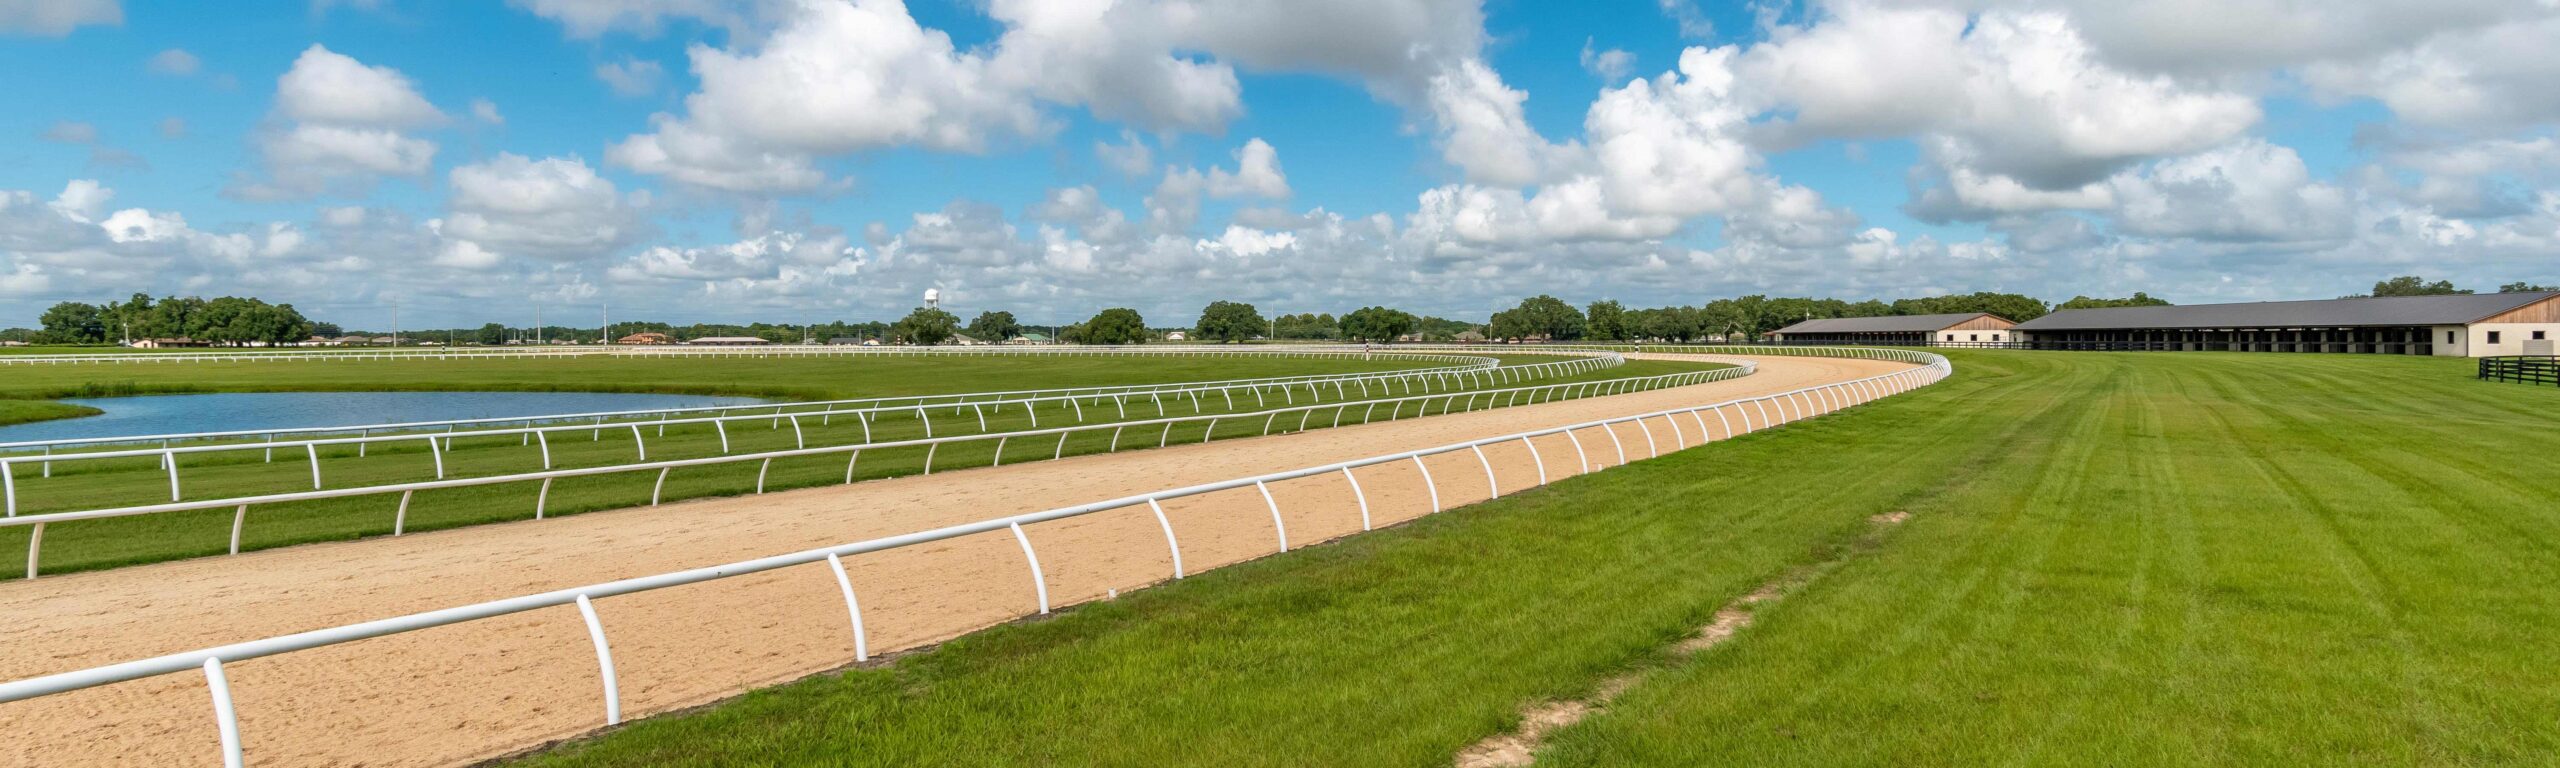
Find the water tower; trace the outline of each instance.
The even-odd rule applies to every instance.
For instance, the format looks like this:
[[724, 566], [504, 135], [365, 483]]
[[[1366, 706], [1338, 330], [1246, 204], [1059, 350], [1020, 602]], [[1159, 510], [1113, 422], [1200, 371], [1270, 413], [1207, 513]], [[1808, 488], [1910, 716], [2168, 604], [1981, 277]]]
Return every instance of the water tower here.
[[938, 288], [928, 288], [924, 293], [924, 306], [929, 309], [938, 309], [941, 293]]

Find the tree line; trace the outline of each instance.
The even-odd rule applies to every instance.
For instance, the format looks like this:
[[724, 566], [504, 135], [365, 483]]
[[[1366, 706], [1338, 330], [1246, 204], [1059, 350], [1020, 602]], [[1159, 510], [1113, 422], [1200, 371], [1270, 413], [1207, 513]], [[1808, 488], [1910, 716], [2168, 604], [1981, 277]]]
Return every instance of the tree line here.
[[289, 304], [271, 304], [258, 299], [226, 296], [212, 299], [173, 296], [156, 299], [138, 292], [125, 301], [96, 304], [65, 301], [48, 308], [39, 318], [40, 328], [27, 335], [32, 343], [61, 344], [97, 344], [112, 341], [185, 338], [197, 342], [219, 345], [283, 344], [304, 341], [318, 326]]

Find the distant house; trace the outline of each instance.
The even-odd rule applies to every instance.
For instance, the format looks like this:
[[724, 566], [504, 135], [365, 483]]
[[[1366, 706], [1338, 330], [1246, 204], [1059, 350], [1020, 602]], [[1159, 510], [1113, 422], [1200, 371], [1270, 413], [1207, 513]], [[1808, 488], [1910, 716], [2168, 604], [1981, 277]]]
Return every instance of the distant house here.
[[963, 346], [976, 346], [985, 343], [975, 338], [962, 334], [955, 333], [951, 339], [951, 343]]
[[130, 345], [135, 348], [163, 348], [196, 347], [209, 346], [206, 342], [198, 341], [185, 336], [165, 338], [148, 338], [135, 341]]
[[1010, 344], [1050, 344], [1051, 338], [1043, 334], [1026, 332], [1019, 335], [1010, 340]]
[[1164, 338], [1168, 341], [1187, 341], [1187, 333], [1183, 331], [1169, 331]]
[[377, 345], [394, 346], [400, 343], [400, 338], [393, 336], [377, 336], [370, 339], [367, 343]]
[[1485, 341], [1486, 337], [1483, 333], [1470, 329], [1459, 333], [1454, 336], [1455, 340], [1462, 343], [1481, 343]]
[[340, 345], [338, 341], [328, 337], [318, 335], [314, 335], [299, 344], [299, 346], [312, 347], [336, 346]]
[[664, 345], [674, 343], [674, 339], [667, 334], [655, 332], [641, 332], [628, 335], [619, 339], [614, 343], [630, 345]]
[[757, 337], [729, 336], [727, 337], [706, 337], [694, 339], [685, 343], [696, 346], [761, 346], [769, 344], [768, 340]]
[[0, 347], [26, 347], [31, 346], [29, 342], [9, 340], [10, 341], [0, 341]]
[[372, 343], [371, 337], [359, 335], [344, 335], [331, 340], [338, 346], [360, 346]]
[[830, 346], [858, 346], [863, 344], [865, 339], [858, 337], [831, 337], [825, 343]]

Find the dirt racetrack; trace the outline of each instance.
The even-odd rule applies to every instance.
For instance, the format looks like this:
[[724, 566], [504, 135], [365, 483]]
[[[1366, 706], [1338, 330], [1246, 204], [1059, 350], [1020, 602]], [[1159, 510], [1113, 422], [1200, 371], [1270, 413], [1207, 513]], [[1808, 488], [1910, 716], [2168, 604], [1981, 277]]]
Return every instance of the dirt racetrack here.
[[[0, 679], [16, 679], [530, 593], [758, 557], [1121, 496], [1607, 417], [1728, 400], [1909, 368], [1885, 361], [1770, 357], [1753, 377], [1676, 389], [750, 496], [714, 499], [67, 575], [0, 585]], [[599, 728], [605, 716], [596, 658], [576, 609], [561, 607], [229, 664], [248, 762], [258, 765], [450, 765], [501, 755]], [[694, 705], [851, 663], [853, 639], [844, 602], [824, 563], [597, 601], [613, 649], [626, 719]], [[0, 705], [0, 762], [9, 765], [219, 765], [215, 724], [203, 675], [188, 672]], [[929, 644], [1035, 612], [1031, 575], [1011, 534], [999, 532], [846, 559], [874, 655]], [[1055, 605], [1070, 605], [1171, 578], [1171, 557], [1154, 517], [1143, 505], [1028, 526]], [[1277, 537], [1263, 499], [1249, 487], [1165, 504], [1190, 573], [1274, 553]], [[1338, 473], [1272, 485], [1293, 548], [1361, 531], [1359, 511]], [[1518, 442], [1485, 449], [1504, 494], [1579, 471], [1573, 442], [1560, 435], [1537, 440], [1538, 465]], [[1428, 514], [1430, 501], [1419, 471], [1404, 461], [1358, 471], [1377, 527]], [[1630, 461], [1700, 442], [1696, 423], [1685, 417], [1617, 426], [1615, 440]], [[1427, 460], [1445, 508], [1488, 498], [1486, 471], [1465, 451]], [[1610, 435], [1595, 427], [1576, 434], [1594, 466], [1620, 464]], [[1730, 436], [1712, 414], [1703, 420], [1717, 441]]]

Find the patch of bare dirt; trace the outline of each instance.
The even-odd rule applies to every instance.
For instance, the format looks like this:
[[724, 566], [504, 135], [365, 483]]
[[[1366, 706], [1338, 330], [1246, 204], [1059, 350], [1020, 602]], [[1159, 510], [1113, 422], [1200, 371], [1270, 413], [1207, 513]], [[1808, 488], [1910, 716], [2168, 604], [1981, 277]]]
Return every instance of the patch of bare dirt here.
[[[1521, 723], [1515, 730], [1489, 737], [1459, 753], [1454, 762], [1455, 768], [1518, 768], [1534, 764], [1536, 750], [1549, 735], [1604, 709], [1612, 701], [1651, 675], [1651, 669], [1607, 678], [1585, 699], [1536, 703], [1523, 710]], [[1697, 633], [1670, 647], [1672, 659], [1685, 659], [1730, 640], [1752, 623], [1755, 607], [1777, 601], [1837, 564], [1838, 559], [1801, 569], [1771, 581], [1719, 609]], [[1910, 513], [1899, 510], [1868, 518], [1878, 528], [1867, 535], [1870, 544], [1884, 527], [1905, 523]]]

